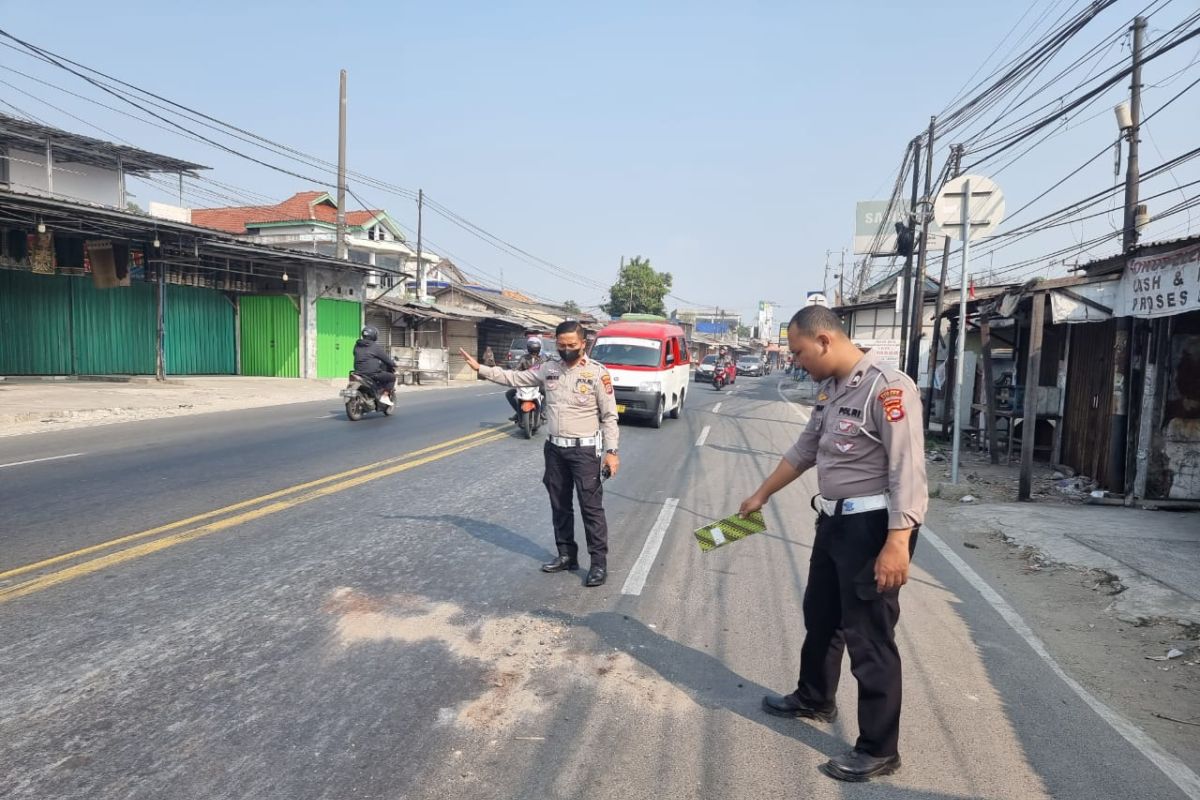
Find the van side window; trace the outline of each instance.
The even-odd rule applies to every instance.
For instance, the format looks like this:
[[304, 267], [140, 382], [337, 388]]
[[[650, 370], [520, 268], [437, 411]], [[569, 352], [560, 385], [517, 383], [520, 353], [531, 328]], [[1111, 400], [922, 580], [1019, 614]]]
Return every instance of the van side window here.
[[686, 341], [682, 338], [676, 338], [677, 346], [680, 353], [679, 363], [685, 364], [690, 362], [690, 356]]

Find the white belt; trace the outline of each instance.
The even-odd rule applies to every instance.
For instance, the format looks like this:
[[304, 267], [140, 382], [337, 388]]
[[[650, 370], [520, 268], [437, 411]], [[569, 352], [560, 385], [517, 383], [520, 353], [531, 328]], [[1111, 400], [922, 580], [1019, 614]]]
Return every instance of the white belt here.
[[819, 510], [828, 516], [847, 515], [862, 513], [879, 510], [889, 509], [888, 494], [882, 493], [874, 495], [838, 500], [829, 499], [819, 496], [815, 498]]
[[600, 440], [599, 435], [590, 437], [576, 438], [553, 436], [548, 437], [550, 443], [559, 447], [595, 447]]

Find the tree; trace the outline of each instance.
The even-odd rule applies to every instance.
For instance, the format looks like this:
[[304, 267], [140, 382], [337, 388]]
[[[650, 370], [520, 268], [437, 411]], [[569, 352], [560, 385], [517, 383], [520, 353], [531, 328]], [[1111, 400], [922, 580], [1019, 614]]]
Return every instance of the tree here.
[[561, 305], [561, 309], [568, 314], [577, 317], [582, 313], [582, 309], [572, 300], [567, 300]]
[[737, 328], [737, 334], [740, 339], [746, 339], [751, 337], [752, 332], [750, 328], [744, 325], [739, 325]]
[[664, 298], [672, 287], [673, 279], [671, 273], [659, 273], [653, 269], [648, 259], [637, 256], [621, 268], [617, 281], [610, 287], [610, 301], [602, 309], [615, 318], [627, 313], [640, 313], [665, 315]]
[[132, 213], [141, 215], [145, 215], [144, 211], [136, 202], [132, 201], [128, 201], [126, 205], [126, 210]]

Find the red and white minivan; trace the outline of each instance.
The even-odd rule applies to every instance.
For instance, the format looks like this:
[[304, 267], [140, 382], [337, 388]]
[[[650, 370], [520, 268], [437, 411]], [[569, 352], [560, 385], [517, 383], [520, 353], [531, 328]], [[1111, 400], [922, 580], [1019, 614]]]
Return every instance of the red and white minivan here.
[[591, 358], [604, 364], [611, 374], [619, 414], [648, 418], [653, 427], [660, 427], [665, 414], [677, 420], [683, 409], [690, 378], [690, 358], [684, 330], [663, 318], [646, 315], [625, 315], [599, 331], [590, 353]]

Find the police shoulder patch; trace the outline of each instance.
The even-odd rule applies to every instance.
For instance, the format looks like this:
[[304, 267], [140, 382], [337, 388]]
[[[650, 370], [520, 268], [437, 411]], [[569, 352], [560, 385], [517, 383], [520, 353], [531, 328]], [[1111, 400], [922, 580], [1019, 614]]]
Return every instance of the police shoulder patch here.
[[885, 419], [890, 422], [894, 423], [903, 420], [905, 416], [903, 405], [903, 390], [899, 388], [887, 388], [880, 393], [879, 398], [883, 406]]
[[607, 372], [601, 375], [601, 381], [604, 387], [606, 393], [610, 395], [613, 394], [613, 388], [611, 378]]

